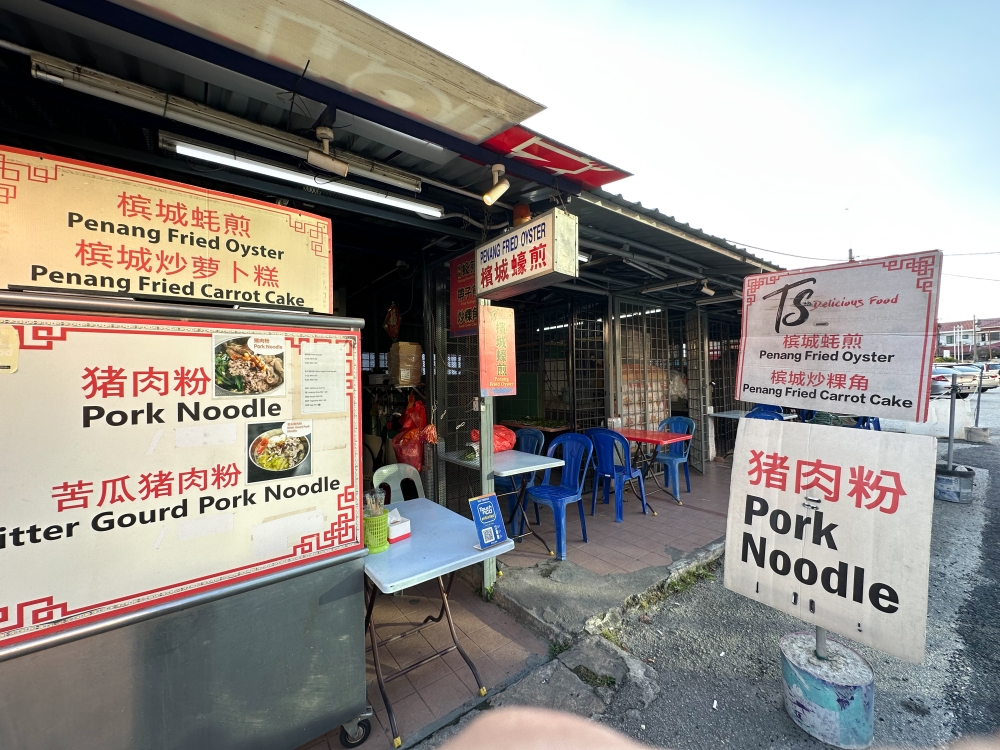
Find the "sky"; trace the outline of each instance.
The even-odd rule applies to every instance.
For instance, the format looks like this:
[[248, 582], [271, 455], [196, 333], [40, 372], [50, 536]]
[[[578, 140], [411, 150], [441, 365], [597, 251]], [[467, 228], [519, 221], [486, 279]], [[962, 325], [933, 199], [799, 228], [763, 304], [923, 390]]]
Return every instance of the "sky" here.
[[790, 269], [847, 259], [849, 247], [859, 259], [939, 248], [946, 254], [939, 312], [941, 321], [1000, 316], [1000, 59], [1000, 2], [782, 2], [775, 0], [632, 1], [580, 0], [506, 4], [472, 3], [467, 0], [351, 0], [355, 6], [548, 107], [524, 124], [550, 137], [635, 174], [606, 188], [707, 232], [751, 248], [752, 253]]

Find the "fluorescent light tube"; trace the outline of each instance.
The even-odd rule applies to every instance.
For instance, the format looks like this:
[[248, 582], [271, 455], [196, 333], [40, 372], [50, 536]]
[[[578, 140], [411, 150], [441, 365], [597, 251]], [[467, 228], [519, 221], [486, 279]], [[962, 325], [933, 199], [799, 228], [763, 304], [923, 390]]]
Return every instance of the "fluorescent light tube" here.
[[347, 182], [325, 181], [320, 177], [239, 156], [234, 153], [224, 152], [177, 140], [174, 143], [174, 149], [177, 154], [310, 187], [329, 192], [353, 197], [438, 218], [444, 213], [442, 207], [407, 199], [368, 189]]

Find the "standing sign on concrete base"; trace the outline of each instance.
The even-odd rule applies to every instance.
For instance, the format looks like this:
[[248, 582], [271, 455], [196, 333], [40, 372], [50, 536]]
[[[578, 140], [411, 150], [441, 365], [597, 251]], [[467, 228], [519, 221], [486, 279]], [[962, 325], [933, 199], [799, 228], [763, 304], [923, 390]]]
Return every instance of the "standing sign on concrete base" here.
[[872, 739], [873, 670], [861, 657], [841, 644], [826, 641], [825, 628], [918, 664], [924, 657], [936, 440], [930, 437], [765, 420], [742, 419], [734, 453], [726, 547], [725, 587], [818, 626], [816, 633], [788, 634], [781, 643], [786, 708], [794, 721], [808, 733], [838, 748], [866, 748]]

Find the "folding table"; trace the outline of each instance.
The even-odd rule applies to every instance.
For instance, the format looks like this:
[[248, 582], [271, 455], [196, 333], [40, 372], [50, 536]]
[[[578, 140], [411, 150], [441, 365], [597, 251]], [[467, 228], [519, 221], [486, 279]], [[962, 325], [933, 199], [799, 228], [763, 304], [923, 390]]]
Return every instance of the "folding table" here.
[[[511, 477], [523, 474], [533, 474], [537, 471], [565, 466], [562, 459], [515, 450], [509, 450], [493, 454], [494, 476], [503, 477]], [[551, 556], [554, 554], [544, 539], [532, 529], [524, 507], [524, 499], [528, 481], [524, 481], [519, 492], [514, 512], [506, 523], [513, 529], [511, 525], [516, 518], [519, 509], [525, 516], [526, 527], [529, 533], [541, 541]], [[480, 465], [478, 458], [472, 459], [461, 458], [462, 451], [448, 451], [441, 456], [445, 461], [478, 471]]]
[[[619, 429], [615, 430], [629, 441], [637, 443], [634, 460], [640, 459], [643, 467], [643, 479], [647, 476], [654, 460], [661, 446], [690, 440], [692, 435], [681, 433], [672, 433], [653, 430]], [[647, 456], [640, 446], [645, 443], [651, 444], [655, 446], [652, 456]], [[679, 505], [683, 505], [679, 498], [679, 488], [676, 488], [674, 500]]]
[[[456, 571], [513, 549], [513, 543], [510, 539], [482, 550], [477, 548], [479, 539], [474, 522], [424, 497], [389, 505], [410, 521], [411, 533], [409, 538], [390, 545], [389, 550], [365, 557], [365, 574], [371, 586], [366, 586], [367, 609], [365, 624], [369, 637], [378, 686], [387, 712], [395, 748], [400, 747], [401, 741], [385, 683], [404, 675], [430, 661], [457, 650], [470, 668], [482, 695], [486, 695], [486, 688], [475, 666], [459, 642], [448, 602], [448, 598]], [[388, 594], [417, 585], [437, 577], [442, 609], [437, 616], [428, 616], [421, 624], [383, 640], [379, 640], [373, 618], [374, 605], [379, 592]], [[380, 647], [440, 623], [446, 621], [453, 644], [437, 650], [409, 665], [402, 666], [388, 675], [383, 675], [379, 655]], [[442, 578], [448, 575], [447, 585]]]

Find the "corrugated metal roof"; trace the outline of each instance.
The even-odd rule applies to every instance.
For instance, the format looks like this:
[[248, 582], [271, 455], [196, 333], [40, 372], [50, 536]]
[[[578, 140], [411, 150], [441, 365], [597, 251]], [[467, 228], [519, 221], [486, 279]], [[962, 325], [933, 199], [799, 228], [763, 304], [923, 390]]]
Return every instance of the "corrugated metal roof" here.
[[[724, 239], [704, 232], [663, 213], [656, 209], [650, 209], [599, 188], [577, 198], [577, 206], [582, 201], [601, 208], [606, 213], [624, 216], [639, 224], [651, 228], [653, 232], [639, 232], [638, 227], [622, 223], [621, 227], [631, 226], [642, 235], [634, 239], [671, 251], [687, 248], [690, 258], [710, 267], [742, 276], [763, 271], [783, 270], [782, 268], [758, 257]], [[587, 210], [586, 213], [597, 217], [601, 212]]]

